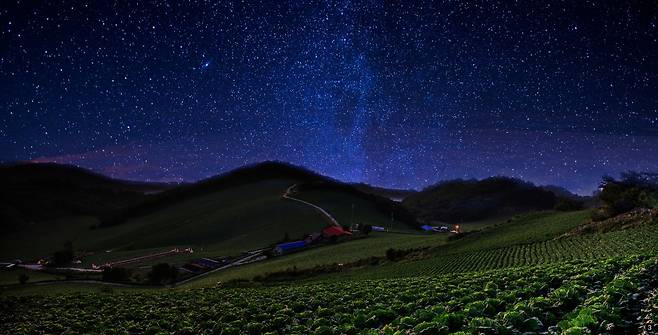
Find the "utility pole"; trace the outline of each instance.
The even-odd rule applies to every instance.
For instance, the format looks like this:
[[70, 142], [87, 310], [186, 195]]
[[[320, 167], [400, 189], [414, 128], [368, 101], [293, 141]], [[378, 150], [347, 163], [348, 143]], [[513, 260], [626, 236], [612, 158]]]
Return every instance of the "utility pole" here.
[[392, 231], [392, 227], [394, 219], [394, 213], [395, 212], [391, 211], [391, 219], [389, 229], [389, 231]]
[[354, 227], [354, 210], [355, 206], [353, 202], [351, 208], [351, 212], [350, 229], [352, 230]]

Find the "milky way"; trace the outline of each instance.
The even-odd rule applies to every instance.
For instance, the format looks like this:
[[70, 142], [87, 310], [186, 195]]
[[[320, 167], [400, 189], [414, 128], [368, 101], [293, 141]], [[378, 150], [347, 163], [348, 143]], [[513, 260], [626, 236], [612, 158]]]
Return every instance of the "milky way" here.
[[658, 170], [658, 10], [655, 1], [456, 1], [434, 2], [406, 1], [292, 1], [199, 2], [65, 1], [3, 1], [0, 5], [0, 161], [50, 161], [75, 164], [120, 178], [157, 181], [198, 180], [236, 167], [264, 160], [280, 160], [298, 164], [342, 180], [367, 182], [382, 186], [419, 188], [443, 179], [509, 175], [542, 184], [557, 184], [581, 193], [592, 192], [603, 174], [616, 174], [625, 170]]

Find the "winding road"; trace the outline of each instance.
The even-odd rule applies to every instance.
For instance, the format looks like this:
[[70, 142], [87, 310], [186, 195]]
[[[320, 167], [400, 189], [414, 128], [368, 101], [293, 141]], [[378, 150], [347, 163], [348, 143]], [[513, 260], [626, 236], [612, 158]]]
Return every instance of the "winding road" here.
[[317, 211], [325, 217], [331, 225], [335, 226], [340, 227], [340, 225], [337, 220], [326, 211], [322, 208], [312, 203], [290, 196], [295, 193], [295, 189], [297, 186], [297, 184], [294, 184], [287, 188], [285, 193], [281, 196], [285, 199], [298, 202], [311, 207]]

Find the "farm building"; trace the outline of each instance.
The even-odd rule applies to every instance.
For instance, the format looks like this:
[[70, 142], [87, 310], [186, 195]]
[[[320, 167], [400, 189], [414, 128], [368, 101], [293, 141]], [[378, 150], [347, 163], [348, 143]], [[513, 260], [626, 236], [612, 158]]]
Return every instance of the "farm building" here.
[[278, 244], [273, 250], [275, 254], [282, 254], [300, 249], [306, 247], [307, 243], [303, 240], [298, 240], [300, 241], [295, 241], [286, 243]]
[[448, 225], [435, 226], [425, 225], [424, 225], [420, 227], [422, 230], [430, 232], [437, 232], [446, 233], [450, 232]]
[[351, 232], [346, 230], [339, 226], [329, 226], [331, 227], [324, 228], [322, 231], [322, 236], [325, 238], [329, 238], [338, 237], [346, 235], [352, 235], [352, 233]]

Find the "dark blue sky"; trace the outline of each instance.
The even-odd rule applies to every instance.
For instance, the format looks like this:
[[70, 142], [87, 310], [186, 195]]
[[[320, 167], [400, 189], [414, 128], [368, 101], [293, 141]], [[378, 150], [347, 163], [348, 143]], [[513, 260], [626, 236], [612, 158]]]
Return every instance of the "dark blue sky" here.
[[72, 163], [121, 178], [158, 181], [197, 180], [252, 162], [275, 159], [291, 162], [346, 181], [361, 181], [383, 186], [419, 188], [443, 179], [509, 175], [542, 184], [556, 184], [584, 194], [594, 190], [601, 176], [628, 170], [658, 170], [658, 10], [655, 1], [460, 1], [426, 2], [338, 1], [152, 2], [10, 1], [0, 3], [0, 161], [28, 160]]

